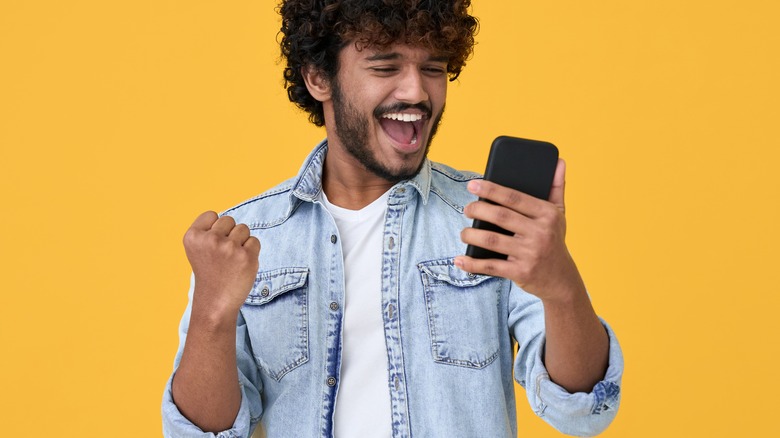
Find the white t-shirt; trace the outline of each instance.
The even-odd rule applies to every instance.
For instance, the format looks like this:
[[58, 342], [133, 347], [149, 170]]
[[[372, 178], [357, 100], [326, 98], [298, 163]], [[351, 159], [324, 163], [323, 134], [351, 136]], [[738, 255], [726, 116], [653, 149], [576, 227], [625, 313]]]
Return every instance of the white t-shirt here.
[[345, 267], [345, 298], [343, 328], [342, 358], [340, 382], [335, 405], [334, 424], [335, 438], [370, 437], [390, 437], [392, 433], [387, 351], [385, 341], [382, 313], [381, 290], [382, 234], [389, 191], [361, 210], [349, 210], [331, 204], [323, 192], [320, 199], [333, 217], [339, 231]]

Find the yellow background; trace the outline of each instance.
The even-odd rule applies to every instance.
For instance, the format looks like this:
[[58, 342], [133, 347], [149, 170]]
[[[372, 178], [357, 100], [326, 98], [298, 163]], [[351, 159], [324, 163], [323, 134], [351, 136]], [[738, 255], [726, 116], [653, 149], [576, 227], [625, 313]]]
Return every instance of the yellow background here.
[[[780, 245], [778, 191], [780, 72], [780, 9], [776, 1], [473, 1], [482, 25], [475, 54], [458, 82], [452, 84], [444, 123], [431, 152], [432, 159], [481, 172], [491, 139], [499, 133], [548, 140], [558, 145], [569, 164], [568, 185], [569, 242], [598, 310], [618, 332], [627, 362], [621, 411], [606, 437], [777, 436], [779, 282], [777, 249]], [[288, 103], [281, 84], [276, 35], [279, 24], [271, 1], [1, 1], [0, 6], [0, 239], [0, 412], [3, 436], [160, 436], [160, 399], [177, 344], [176, 325], [185, 306], [189, 269], [179, 240], [192, 220], [202, 210], [227, 208], [294, 174], [310, 149], [324, 134]], [[559, 436], [531, 413], [523, 396], [518, 405], [521, 436]]]

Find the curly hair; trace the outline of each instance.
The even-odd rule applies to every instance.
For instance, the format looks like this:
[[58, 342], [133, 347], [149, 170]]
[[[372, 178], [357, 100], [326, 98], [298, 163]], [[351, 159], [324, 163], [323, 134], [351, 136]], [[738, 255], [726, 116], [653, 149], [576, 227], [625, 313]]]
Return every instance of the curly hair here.
[[338, 70], [338, 52], [348, 44], [353, 43], [360, 49], [367, 47], [385, 47], [398, 42], [425, 48], [436, 54], [441, 54], [449, 58], [447, 69], [451, 82], [457, 78], [472, 53], [478, 25], [477, 19], [469, 14], [471, 0], [283, 0], [278, 9], [282, 17], [281, 38], [280, 44], [282, 55], [286, 62], [284, 73], [285, 86], [290, 100], [309, 114], [309, 120], [317, 126], [325, 125], [322, 104], [310, 95], [303, 79], [303, 67], [309, 66], [318, 70], [328, 78], [334, 78]]

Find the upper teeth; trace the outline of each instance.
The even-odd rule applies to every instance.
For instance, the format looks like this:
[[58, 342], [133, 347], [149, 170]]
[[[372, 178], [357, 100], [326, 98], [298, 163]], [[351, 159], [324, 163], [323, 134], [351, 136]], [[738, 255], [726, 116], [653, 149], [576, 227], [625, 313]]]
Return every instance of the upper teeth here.
[[424, 116], [421, 114], [416, 114], [394, 113], [389, 113], [382, 116], [384, 118], [406, 122], [415, 122], [421, 120]]

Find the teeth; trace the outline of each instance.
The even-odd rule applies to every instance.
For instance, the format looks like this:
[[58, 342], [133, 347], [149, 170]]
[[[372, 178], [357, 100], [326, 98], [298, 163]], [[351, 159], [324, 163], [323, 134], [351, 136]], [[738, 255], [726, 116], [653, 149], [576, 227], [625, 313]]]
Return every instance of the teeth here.
[[396, 113], [389, 113], [381, 116], [384, 118], [406, 122], [415, 122], [421, 120], [424, 116], [420, 114]]

